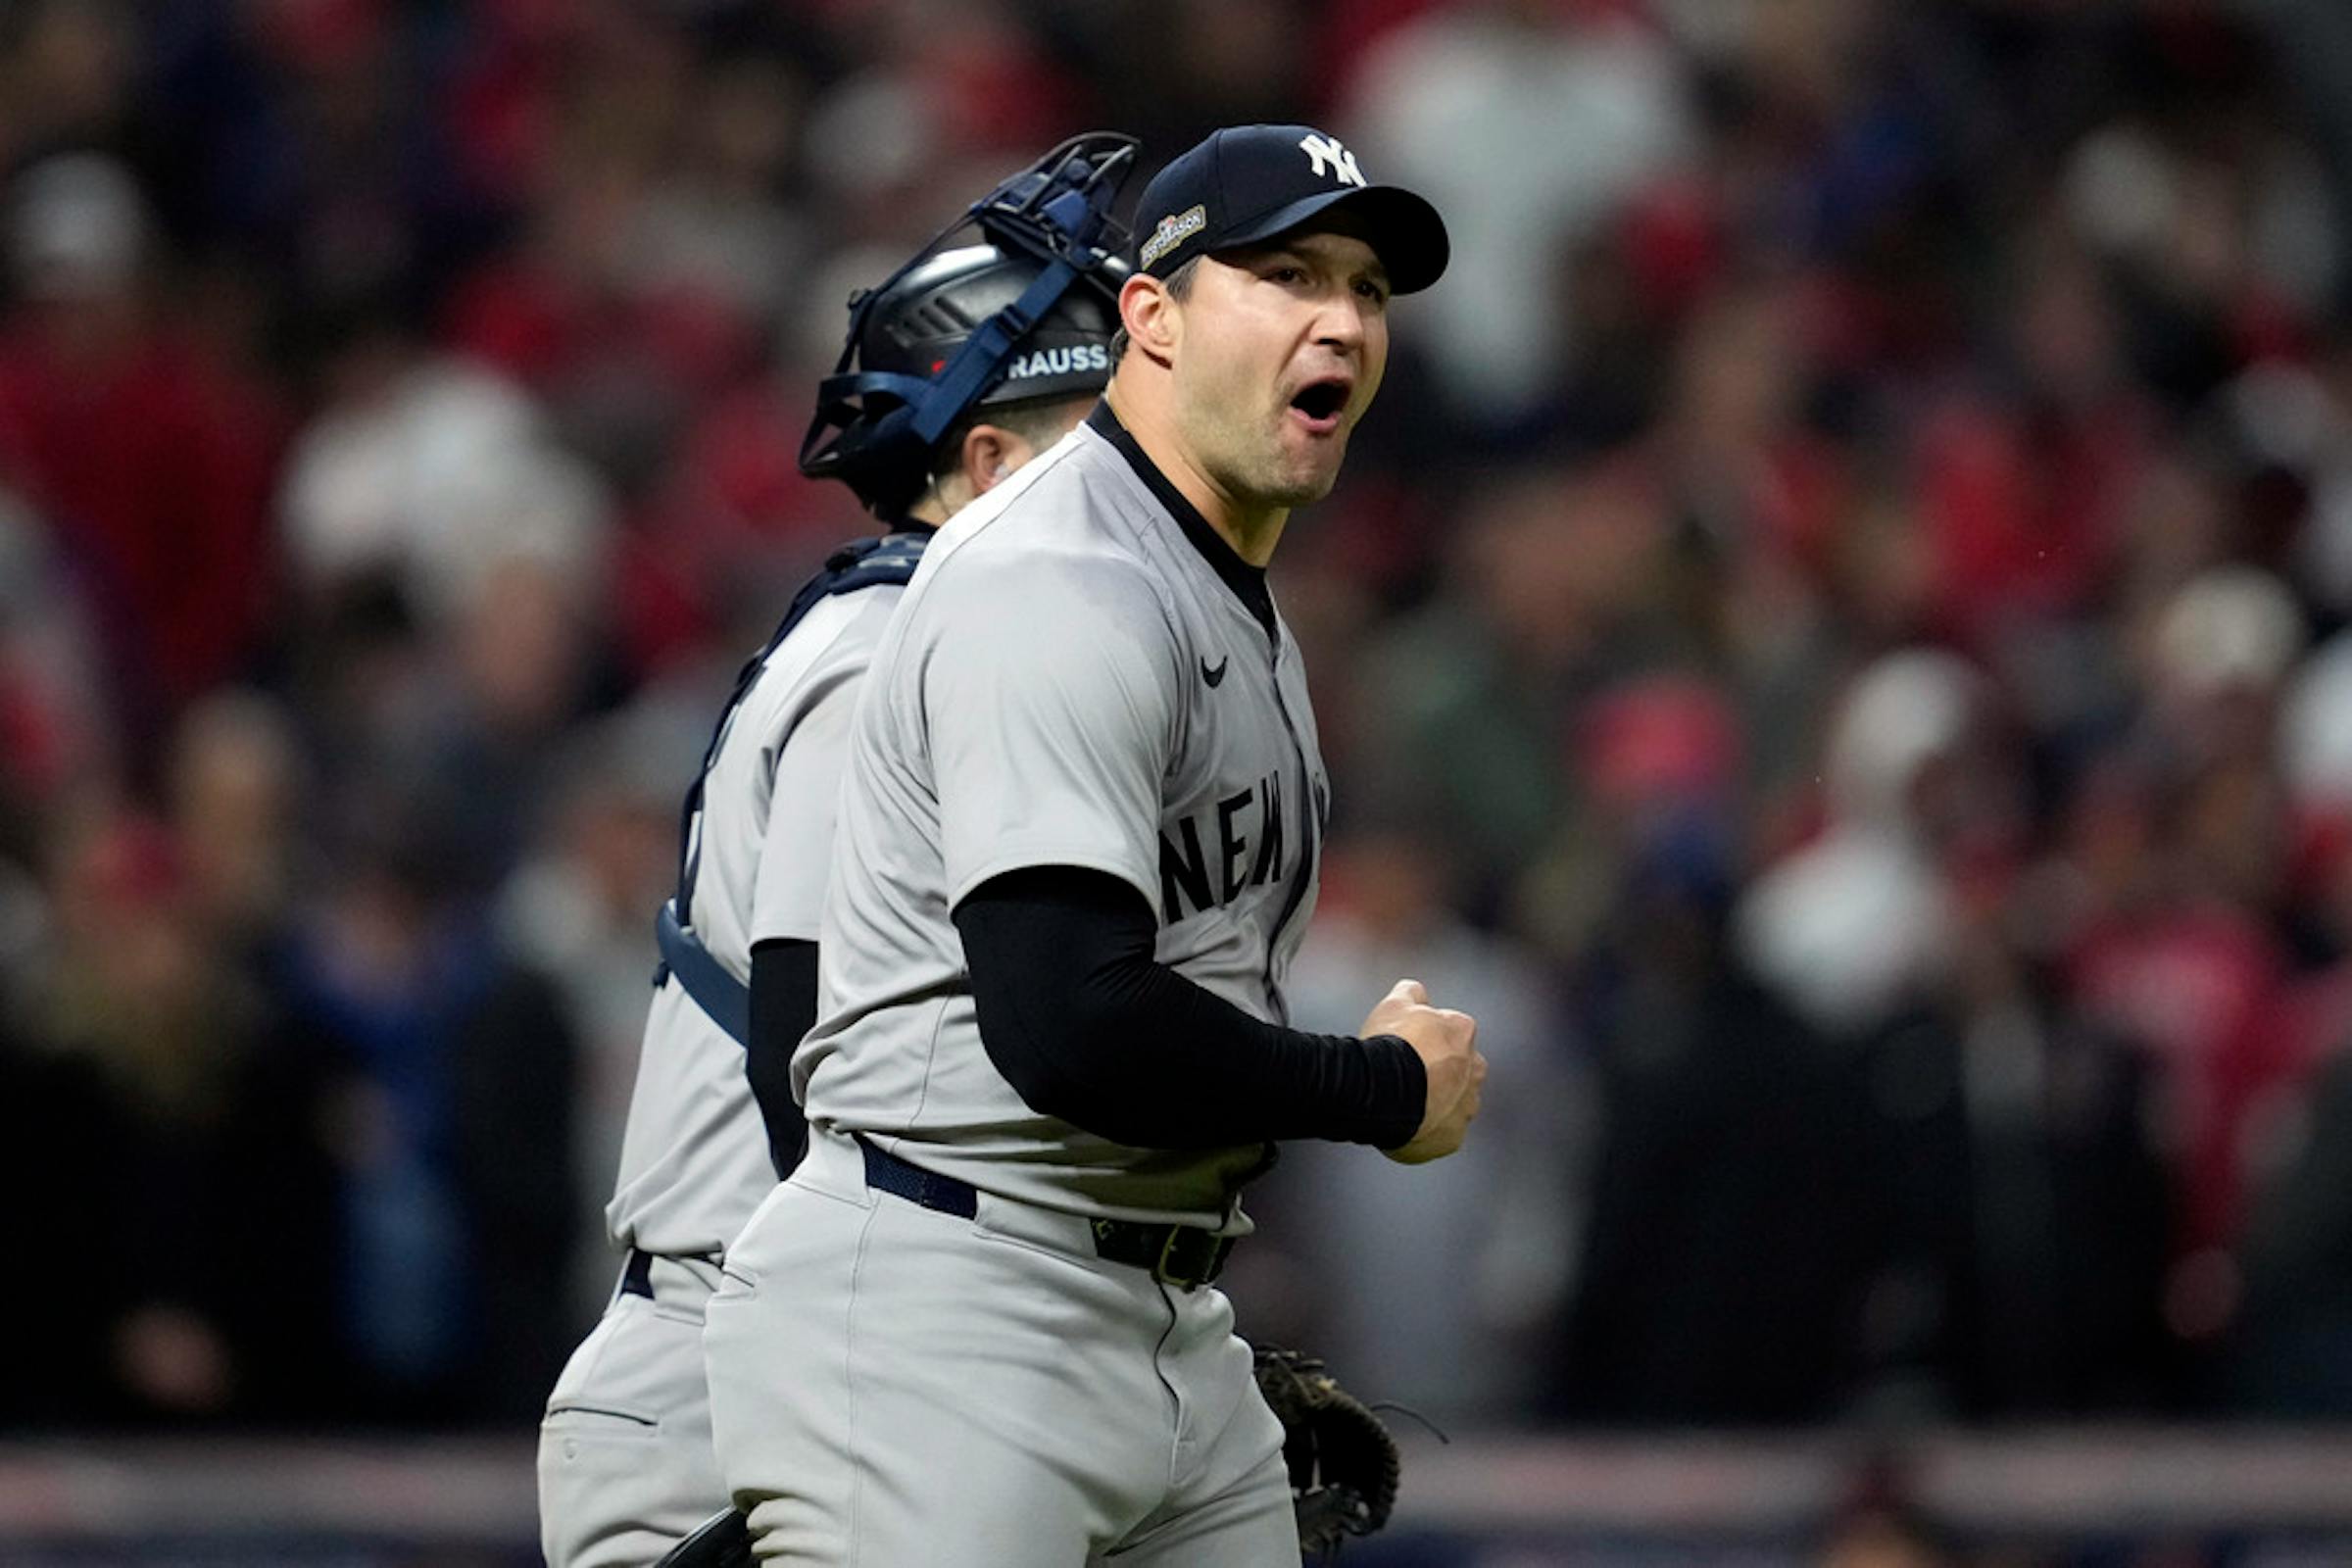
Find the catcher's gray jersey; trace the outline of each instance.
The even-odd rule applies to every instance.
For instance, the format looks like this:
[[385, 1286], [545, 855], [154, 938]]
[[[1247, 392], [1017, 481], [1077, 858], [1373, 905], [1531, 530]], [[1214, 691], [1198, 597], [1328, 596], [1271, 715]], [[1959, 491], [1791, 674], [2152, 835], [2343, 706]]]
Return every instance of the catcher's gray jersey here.
[[840, 840], [821, 931], [818, 1024], [795, 1058], [795, 1081], [812, 1122], [853, 1133], [989, 1193], [1090, 1215], [1246, 1229], [1234, 1199], [1268, 1156], [1265, 1147], [1152, 1152], [1119, 1145], [1031, 1109], [992, 1064], [980, 1037], [953, 907], [987, 879], [1022, 867], [1063, 864], [1110, 873], [1135, 886], [1160, 914], [1157, 959], [1254, 1016], [1284, 1021], [1283, 980], [1312, 909], [1326, 782], [1299, 656], [1286, 626], [1261, 624], [1224, 575], [1240, 563], [1134, 450], [1104, 407], [1067, 439], [955, 518], [937, 537], [884, 635], [858, 709], [838, 819]]
[[[834, 814], [857, 688], [902, 588], [881, 584], [820, 600], [770, 654], [730, 720], [711, 761], [691, 839], [696, 867], [691, 921], [698, 936], [727, 972], [748, 984], [753, 944], [778, 938], [816, 940], [833, 838]], [[760, 1112], [745, 1075], [745, 1049], [711, 1020], [672, 976], [656, 992], [646, 1026], [614, 1196], [607, 1210], [608, 1229], [618, 1245], [672, 1255], [716, 1254], [733, 1237], [776, 1179]]]

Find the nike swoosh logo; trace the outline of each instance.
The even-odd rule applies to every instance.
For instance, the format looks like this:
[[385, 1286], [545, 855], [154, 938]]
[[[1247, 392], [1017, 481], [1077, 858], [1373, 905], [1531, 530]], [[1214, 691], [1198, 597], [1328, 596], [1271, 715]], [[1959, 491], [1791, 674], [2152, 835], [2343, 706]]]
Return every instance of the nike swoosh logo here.
[[1225, 659], [1221, 659], [1212, 669], [1204, 658], [1200, 663], [1201, 673], [1206, 684], [1213, 689], [1220, 684], [1226, 673], [1229, 662], [1229, 656]]

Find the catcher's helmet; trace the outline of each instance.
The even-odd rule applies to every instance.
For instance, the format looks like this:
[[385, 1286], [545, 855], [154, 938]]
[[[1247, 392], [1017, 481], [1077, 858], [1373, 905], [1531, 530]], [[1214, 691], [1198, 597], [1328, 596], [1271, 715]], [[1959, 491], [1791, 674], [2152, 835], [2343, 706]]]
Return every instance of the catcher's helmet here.
[[[816, 412], [799, 456], [803, 473], [845, 481], [874, 513], [889, 520], [903, 515], [928, 483], [939, 442], [966, 414], [979, 407], [1098, 392], [1109, 379], [1109, 342], [1118, 324], [1116, 297], [1129, 269], [1117, 256], [1127, 241], [1108, 209], [1132, 165], [1137, 143], [1126, 136], [1099, 132], [1067, 141], [978, 202], [881, 286], [853, 295], [848, 339], [834, 374], [820, 383]], [[981, 243], [943, 250], [949, 238], [977, 225]]]

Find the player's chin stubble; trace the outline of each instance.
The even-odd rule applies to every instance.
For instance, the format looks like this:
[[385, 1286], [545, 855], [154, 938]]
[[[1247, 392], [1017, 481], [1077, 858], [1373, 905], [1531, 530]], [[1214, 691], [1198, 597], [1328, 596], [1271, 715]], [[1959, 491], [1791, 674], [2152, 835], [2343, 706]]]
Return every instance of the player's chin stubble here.
[[1336, 449], [1327, 460], [1311, 449], [1298, 452], [1287, 437], [1288, 405], [1276, 406], [1269, 418], [1253, 418], [1213, 397], [1202, 397], [1194, 406], [1199, 414], [1197, 450], [1202, 455], [1202, 469], [1224, 493], [1249, 506], [1276, 509], [1295, 508], [1322, 500], [1335, 486], [1348, 431], [1338, 433]]
[[1269, 464], [1269, 501], [1276, 506], [1297, 507], [1322, 500], [1334, 488], [1344, 463], [1349, 430], [1344, 427], [1326, 441], [1310, 444], [1304, 451], [1295, 453], [1278, 435]]
[[1334, 436], [1300, 443], [1293, 437], [1288, 405], [1277, 405], [1269, 422], [1250, 434], [1251, 496], [1264, 506], [1292, 509], [1321, 500], [1333, 490], [1345, 457], [1350, 427], [1344, 425]]
[[1243, 462], [1234, 464], [1218, 478], [1222, 489], [1252, 506], [1273, 509], [1292, 509], [1322, 500], [1336, 483], [1337, 464], [1327, 469], [1317, 463], [1304, 467], [1276, 442], [1270, 449], [1258, 451]]

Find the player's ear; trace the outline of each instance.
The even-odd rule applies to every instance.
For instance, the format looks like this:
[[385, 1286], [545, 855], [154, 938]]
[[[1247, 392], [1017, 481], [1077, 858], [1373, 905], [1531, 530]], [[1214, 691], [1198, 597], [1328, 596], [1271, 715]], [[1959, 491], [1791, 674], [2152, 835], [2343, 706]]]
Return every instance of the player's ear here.
[[974, 425], [965, 436], [960, 455], [960, 470], [973, 496], [983, 494], [1008, 476], [1034, 454], [1029, 443], [1016, 433], [982, 421]]
[[1132, 347], [1139, 347], [1163, 364], [1171, 356], [1181, 336], [1181, 306], [1161, 280], [1144, 272], [1132, 273], [1123, 285], [1119, 297], [1120, 318]]

